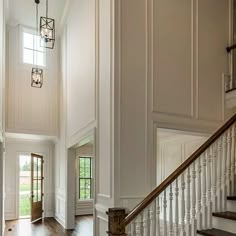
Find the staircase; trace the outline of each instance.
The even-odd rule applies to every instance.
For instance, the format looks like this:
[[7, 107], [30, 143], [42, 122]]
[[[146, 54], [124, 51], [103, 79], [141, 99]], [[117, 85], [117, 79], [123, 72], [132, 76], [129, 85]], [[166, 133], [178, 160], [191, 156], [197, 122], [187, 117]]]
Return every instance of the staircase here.
[[199, 235], [216, 236], [236, 236], [236, 136], [236, 114], [230, 119], [218, 130], [197, 150], [167, 178], [146, 197], [143, 201], [127, 214], [127, 209], [121, 208], [110, 208], [108, 212], [108, 236], [195, 236]]

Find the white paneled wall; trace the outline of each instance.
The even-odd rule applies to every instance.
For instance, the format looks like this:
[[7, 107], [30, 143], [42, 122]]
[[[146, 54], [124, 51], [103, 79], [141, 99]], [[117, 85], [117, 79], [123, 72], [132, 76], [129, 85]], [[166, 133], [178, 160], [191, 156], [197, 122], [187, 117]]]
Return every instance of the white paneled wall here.
[[8, 26], [8, 50], [7, 57], [8, 61], [7, 72], [8, 76], [7, 81], [7, 111], [6, 128], [8, 132], [19, 133], [48, 135], [55, 136], [57, 135], [58, 121], [58, 62], [57, 41], [55, 49], [46, 51], [46, 68], [43, 68], [44, 72], [44, 82], [41, 89], [33, 88], [31, 86], [31, 75], [32, 65], [23, 64], [22, 60], [23, 56], [21, 55], [23, 42], [22, 41], [22, 26], [19, 25], [15, 27]]
[[[105, 212], [109, 206], [123, 206], [131, 208], [141, 200], [153, 187], [156, 182], [156, 173], [155, 136], [157, 127], [173, 128], [191, 131], [211, 132], [224, 120], [224, 115], [222, 73], [227, 73], [227, 56], [225, 52], [225, 48], [229, 40], [229, 0], [200, 0], [196, 1], [178, 0], [119, 0], [115, 1], [105, 0], [74, 0], [68, 10], [63, 33], [61, 39], [61, 65], [62, 73], [60, 93], [60, 138], [56, 146], [55, 164], [58, 168], [55, 174], [56, 190], [56, 218], [66, 227], [72, 227], [67, 219], [69, 206], [67, 202], [68, 165], [67, 149], [75, 145], [92, 130], [96, 127], [96, 190], [95, 203], [96, 235], [104, 235], [107, 228], [107, 218]], [[180, 151], [177, 147], [175, 152]]]
[[17, 182], [19, 173], [19, 154], [26, 154], [37, 153], [44, 156], [44, 204], [43, 202], [44, 216], [47, 217], [54, 217], [54, 183], [53, 174], [54, 176], [53, 160], [54, 144], [50, 142], [44, 141], [31, 140], [13, 139], [7, 139], [6, 144], [6, 150], [7, 148], [6, 157], [6, 162], [5, 166], [7, 177], [5, 183], [6, 192], [5, 211], [5, 219], [8, 220], [18, 219], [18, 196], [19, 182]]
[[115, 182], [118, 187], [117, 191], [118, 197], [117, 203], [126, 207], [132, 207], [149, 192], [155, 185], [156, 167], [155, 158], [155, 131], [157, 127], [173, 128], [183, 130], [210, 133], [218, 127], [224, 120], [224, 87], [222, 81], [222, 73], [228, 73], [227, 56], [225, 48], [229, 41], [229, 26], [230, 0], [200, 0], [196, 1], [180, 0], [118, 0], [115, 5], [115, 104], [115, 160], [116, 169], [115, 174]]

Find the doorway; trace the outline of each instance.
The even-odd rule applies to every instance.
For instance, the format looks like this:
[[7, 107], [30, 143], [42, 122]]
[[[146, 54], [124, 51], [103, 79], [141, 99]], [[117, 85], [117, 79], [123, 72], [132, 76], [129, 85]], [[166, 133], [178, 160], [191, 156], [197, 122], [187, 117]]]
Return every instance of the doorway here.
[[30, 200], [31, 192], [31, 157], [28, 155], [20, 155], [19, 158], [19, 206], [19, 217], [20, 219], [25, 218], [30, 218], [31, 216], [31, 204]]
[[94, 182], [95, 174], [96, 151], [95, 142], [95, 128], [89, 132], [85, 136], [74, 143], [74, 145], [68, 148], [67, 169], [67, 202], [70, 204], [67, 204], [66, 219], [67, 217], [67, 229], [75, 229], [76, 226], [80, 226], [84, 218], [88, 223], [86, 227], [86, 232], [91, 232], [85, 234], [89, 236], [94, 236], [94, 223], [93, 225], [94, 217], [94, 208], [95, 186]]
[[93, 215], [94, 201], [94, 159], [93, 142], [92, 140], [80, 146], [76, 149], [75, 167], [76, 189], [75, 195], [76, 203], [76, 207], [75, 212], [76, 212], [75, 216]]
[[18, 213], [19, 219], [26, 218], [31, 219], [31, 222], [35, 222], [43, 217], [43, 156], [36, 154], [31, 153], [31, 155], [23, 154], [19, 155], [19, 186], [18, 209]]

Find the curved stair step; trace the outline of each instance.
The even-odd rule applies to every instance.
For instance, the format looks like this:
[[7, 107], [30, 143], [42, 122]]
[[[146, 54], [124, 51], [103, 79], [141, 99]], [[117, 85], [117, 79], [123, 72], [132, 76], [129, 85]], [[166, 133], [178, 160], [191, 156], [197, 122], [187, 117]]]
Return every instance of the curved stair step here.
[[227, 219], [232, 220], [236, 220], [236, 212], [232, 212], [229, 211], [225, 212], [221, 212], [213, 213], [213, 216], [216, 217]]
[[208, 236], [236, 236], [236, 234], [232, 233], [231, 233], [217, 229], [214, 228], [210, 230], [197, 231], [198, 234]]
[[236, 196], [229, 196], [228, 195], [227, 200], [236, 201]]

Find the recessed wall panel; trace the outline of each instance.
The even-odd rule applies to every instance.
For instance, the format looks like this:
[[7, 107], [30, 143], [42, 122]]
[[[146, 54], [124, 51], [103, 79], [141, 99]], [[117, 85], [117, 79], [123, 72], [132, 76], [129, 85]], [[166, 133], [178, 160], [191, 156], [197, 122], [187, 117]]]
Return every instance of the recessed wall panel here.
[[192, 116], [192, 96], [193, 98], [192, 89], [192, 45], [192, 1], [188, 0], [158, 0], [154, 2], [154, 19], [153, 21], [154, 39], [153, 43], [154, 47], [153, 51], [154, 55], [153, 102], [153, 110], [156, 112], [185, 116]]

